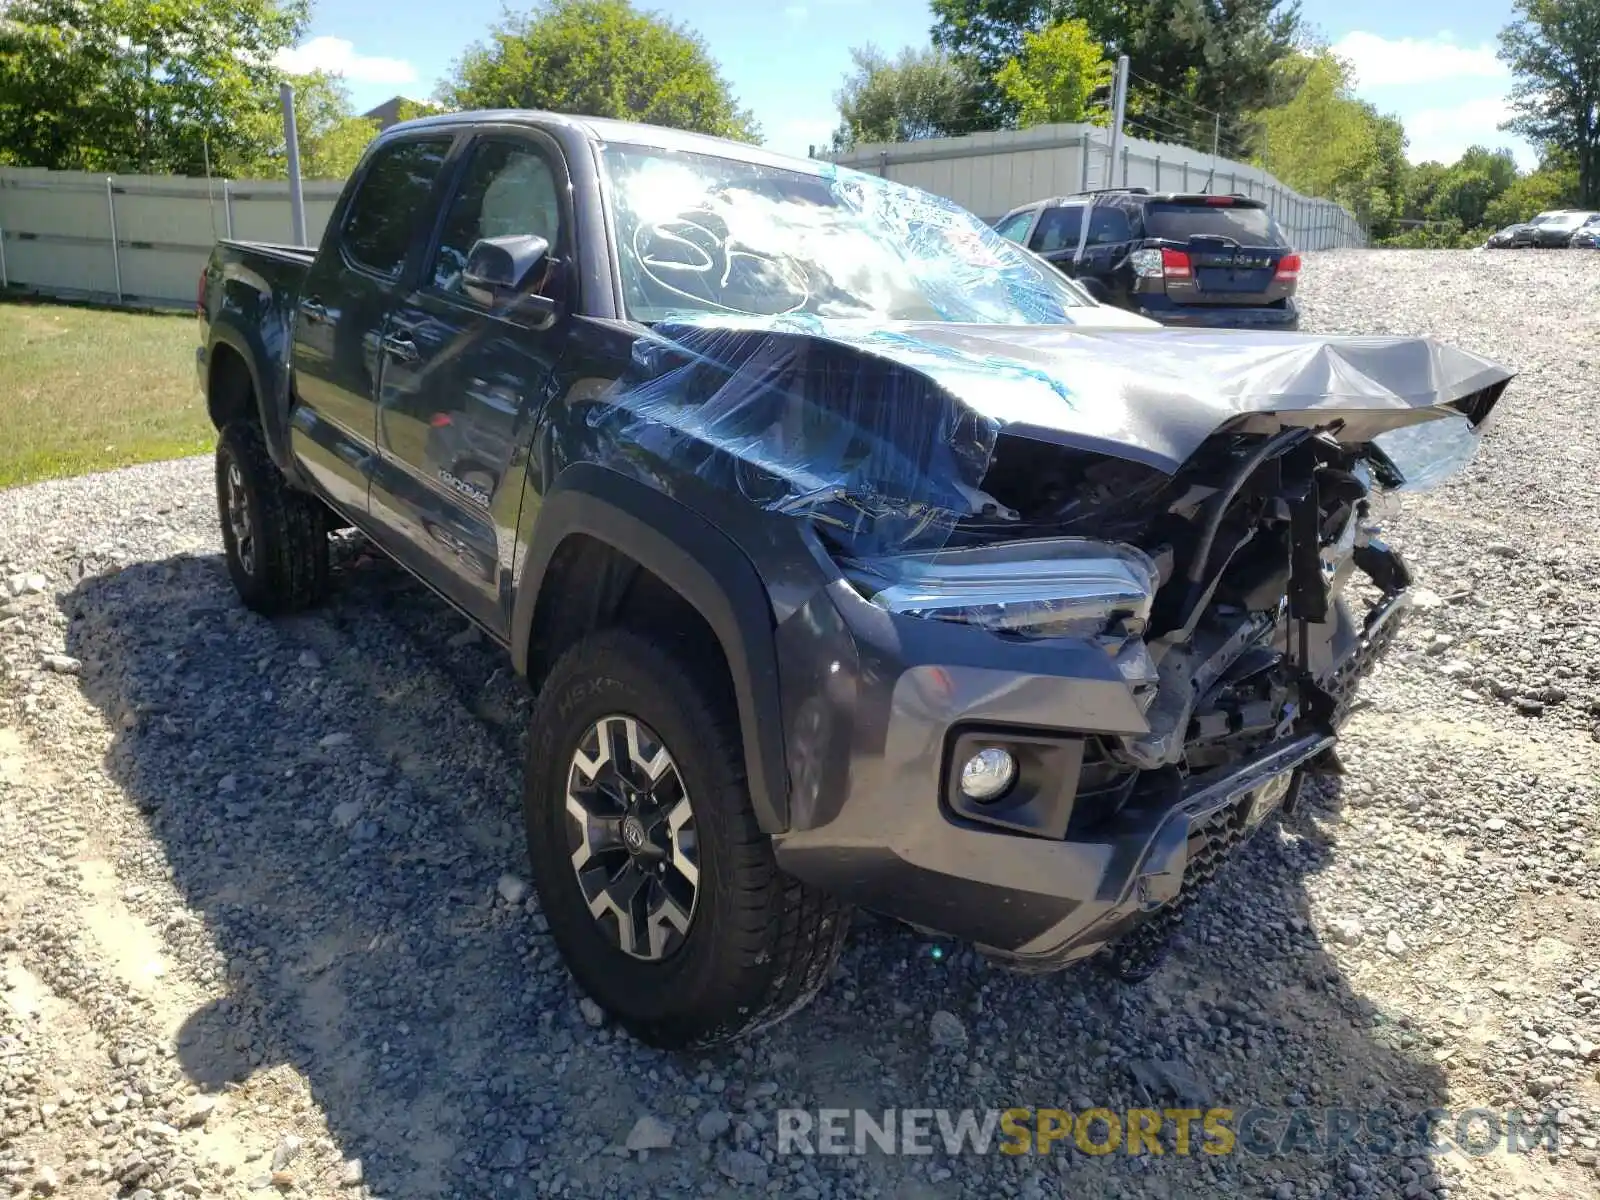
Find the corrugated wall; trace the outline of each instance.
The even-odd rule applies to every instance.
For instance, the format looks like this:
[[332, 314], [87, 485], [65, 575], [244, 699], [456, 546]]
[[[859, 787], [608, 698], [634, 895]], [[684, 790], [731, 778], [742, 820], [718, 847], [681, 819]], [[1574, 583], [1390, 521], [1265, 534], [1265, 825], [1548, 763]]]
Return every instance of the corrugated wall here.
[[[293, 241], [287, 182], [207, 180], [164, 176], [104, 175], [0, 167], [0, 277], [8, 285], [60, 294], [160, 305], [193, 303], [197, 277], [216, 238], [224, 237], [276, 242]], [[310, 181], [303, 184], [308, 240], [318, 241], [342, 187], [342, 181]]]
[[1094, 188], [1130, 186], [1159, 190], [1240, 193], [1265, 201], [1296, 247], [1309, 250], [1366, 245], [1366, 234], [1353, 214], [1331, 201], [1301, 195], [1257, 167], [1205, 154], [1182, 146], [1126, 138], [1113, 168], [1106, 128], [1078, 124], [1063, 124], [904, 143], [861, 145], [833, 161], [943, 195], [989, 221], [996, 220], [1011, 209], [1031, 201]]

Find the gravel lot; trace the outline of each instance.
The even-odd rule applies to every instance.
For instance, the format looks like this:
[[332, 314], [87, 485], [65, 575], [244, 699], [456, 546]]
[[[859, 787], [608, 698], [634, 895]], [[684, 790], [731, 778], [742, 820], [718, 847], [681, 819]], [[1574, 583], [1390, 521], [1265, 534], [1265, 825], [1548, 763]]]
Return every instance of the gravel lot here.
[[[549, 1195], [1574, 1197], [1599, 1193], [1600, 1077], [1600, 616], [1600, 254], [1351, 252], [1310, 256], [1303, 288], [1310, 328], [1331, 332], [1428, 333], [1503, 359], [1522, 371], [1474, 467], [1444, 491], [1407, 499], [1391, 530], [1428, 589], [1348, 732], [1346, 775], [1251, 843], [1151, 985], [1130, 991], [1089, 973], [1019, 978], [882, 920], [860, 921], [832, 984], [809, 1010], [769, 1034], [703, 1061], [652, 1052], [605, 1027], [562, 970], [527, 887], [517, 801], [526, 695], [502, 656], [397, 569], [345, 545], [336, 600], [317, 615], [269, 624], [237, 605], [221, 566], [208, 460], [188, 460], [0, 493], [0, 581], [21, 594], [0, 607], [0, 1185], [55, 1195], [480, 1197]], [[835, 1157], [774, 1154], [780, 1107], [1126, 1107], [1150, 1100], [1321, 1112], [1327, 1105], [1409, 1116], [1427, 1108], [1520, 1107], [1560, 1122], [1559, 1153], [1418, 1156], [1290, 1138], [1282, 1156], [1138, 1155]]]

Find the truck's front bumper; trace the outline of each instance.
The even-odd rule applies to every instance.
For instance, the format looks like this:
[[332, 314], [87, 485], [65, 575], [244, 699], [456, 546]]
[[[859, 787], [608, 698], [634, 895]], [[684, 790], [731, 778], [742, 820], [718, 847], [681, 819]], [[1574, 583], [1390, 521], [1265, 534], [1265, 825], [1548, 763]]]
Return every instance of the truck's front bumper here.
[[[779, 863], [790, 873], [856, 905], [968, 941], [1023, 968], [1052, 969], [1087, 956], [1124, 935], [1210, 877], [1230, 851], [1281, 803], [1294, 771], [1333, 745], [1335, 729], [1304, 723], [1248, 758], [1185, 780], [1174, 770], [1147, 773], [1116, 815], [1081, 830], [1075, 824], [1046, 833], [984, 824], [953, 811], [951, 783], [976, 740], [1014, 749], [1023, 768], [1046, 776], [1034, 781], [1070, 811], [1082, 778], [1085, 750], [1097, 737], [1144, 731], [1144, 719], [1104, 651], [1008, 646], [994, 665], [996, 639], [980, 631], [855, 609], [846, 596], [833, 616], [802, 610], [799, 627], [780, 628], [780, 661], [785, 642], [822, 642], [824, 668], [811, 685], [792, 689], [787, 681], [792, 783], [791, 830], [776, 839]], [[1374, 610], [1340, 657], [1346, 674], [1365, 674], [1405, 604], [1403, 592]]]

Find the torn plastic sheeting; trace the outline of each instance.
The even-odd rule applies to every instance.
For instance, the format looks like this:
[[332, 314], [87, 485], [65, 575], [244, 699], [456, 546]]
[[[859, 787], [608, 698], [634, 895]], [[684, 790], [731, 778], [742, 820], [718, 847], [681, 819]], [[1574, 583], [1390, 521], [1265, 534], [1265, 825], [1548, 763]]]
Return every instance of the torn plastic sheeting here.
[[864, 357], [848, 345], [794, 328], [728, 328], [726, 318], [661, 324], [634, 347], [635, 374], [589, 416], [590, 425], [619, 444], [728, 490], [769, 511], [810, 517], [864, 552], [888, 553], [942, 548], [957, 521], [989, 504], [977, 489], [992, 460], [998, 424], [974, 412], [927, 375], [891, 361]]
[[860, 325], [817, 322], [816, 334], [913, 368], [940, 384], [974, 412], [1015, 433], [1138, 461], [1174, 473], [1210, 435], [1234, 418], [1257, 414], [1315, 412], [1345, 417], [1353, 440], [1441, 415], [1432, 411], [1505, 384], [1512, 373], [1487, 359], [1423, 338], [1331, 337], [1270, 331], [1102, 330], [1055, 326], [1000, 327], [947, 324]]
[[1448, 405], [1501, 388], [1511, 373], [1487, 360], [1422, 338], [1338, 338], [1271, 332], [1084, 330], [1061, 326], [990, 326], [833, 321], [804, 313], [774, 318], [711, 316], [662, 322], [635, 346], [636, 373], [590, 418], [595, 427], [772, 511], [808, 515], [854, 539], [869, 538], [861, 553], [940, 548], [960, 518], [999, 506], [980, 491], [1002, 429], [1175, 472], [1208, 437], [1235, 418], [1260, 414], [1338, 416], [1347, 421], [1345, 440], [1364, 440], [1386, 430], [1458, 413]]

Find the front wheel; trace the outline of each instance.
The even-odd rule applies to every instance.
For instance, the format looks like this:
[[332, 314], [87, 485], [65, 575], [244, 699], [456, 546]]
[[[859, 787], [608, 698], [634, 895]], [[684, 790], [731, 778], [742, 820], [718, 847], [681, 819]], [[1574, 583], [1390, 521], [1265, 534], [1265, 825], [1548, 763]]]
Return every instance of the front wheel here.
[[540, 692], [531, 719], [524, 803], [530, 854], [540, 901], [555, 940], [580, 986], [637, 1038], [665, 1049], [723, 1042], [780, 1020], [804, 1006], [822, 986], [843, 942], [849, 915], [838, 903], [782, 873], [751, 808], [736, 717], [726, 688], [700, 657], [670, 650], [638, 632], [618, 628], [595, 633], [568, 651], [555, 665]]

